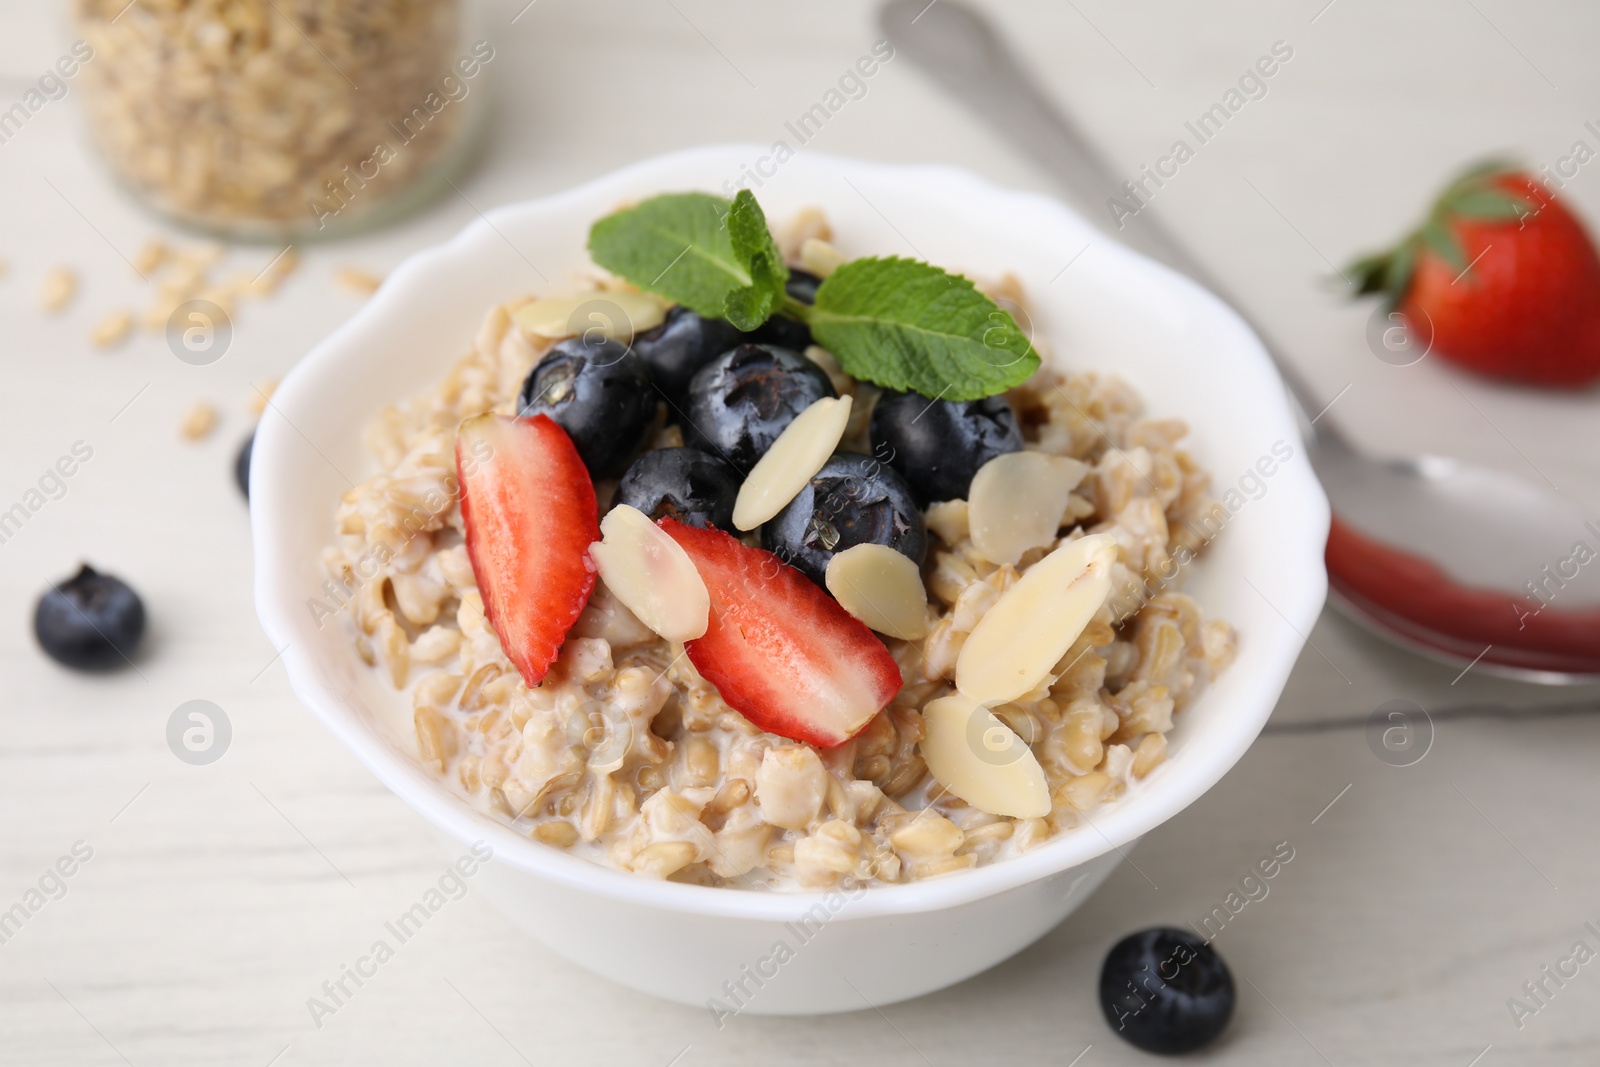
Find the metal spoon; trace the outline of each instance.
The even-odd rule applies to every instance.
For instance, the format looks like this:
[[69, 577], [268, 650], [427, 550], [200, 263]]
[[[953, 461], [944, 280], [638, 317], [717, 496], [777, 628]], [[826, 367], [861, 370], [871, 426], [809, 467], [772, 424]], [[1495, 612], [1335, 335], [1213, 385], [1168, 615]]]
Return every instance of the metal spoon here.
[[[1147, 211], [1139, 211], [1114, 233], [1117, 238], [1199, 282], [1231, 303], [1261, 337], [1297, 407], [1310, 459], [1333, 504], [1336, 520], [1328, 551], [1332, 602], [1352, 618], [1405, 647], [1444, 661], [1543, 683], [1600, 682], [1600, 560], [1586, 567], [1572, 558], [1580, 540], [1600, 554], [1600, 528], [1552, 487], [1438, 456], [1378, 458], [1357, 449], [1322, 416], [1331, 398], [1320, 397], [1222, 285]], [[889, 0], [880, 11], [880, 24], [898, 50], [1053, 175], [1089, 218], [1105, 220], [1108, 198], [1126, 196], [1115, 173], [1040, 89], [982, 15], [954, 0]]]

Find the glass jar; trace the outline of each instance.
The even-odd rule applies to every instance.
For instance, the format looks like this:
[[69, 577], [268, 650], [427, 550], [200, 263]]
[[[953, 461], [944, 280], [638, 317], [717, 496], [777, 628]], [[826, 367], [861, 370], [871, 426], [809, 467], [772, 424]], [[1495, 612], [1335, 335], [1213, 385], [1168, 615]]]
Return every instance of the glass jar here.
[[482, 108], [486, 68], [496, 55], [487, 40], [473, 40], [472, 0], [82, 0], [75, 0], [76, 31], [94, 51], [83, 67], [84, 96], [93, 137], [117, 177], [153, 206], [182, 222], [233, 238], [276, 240], [324, 236], [392, 218], [434, 193], [462, 157]]

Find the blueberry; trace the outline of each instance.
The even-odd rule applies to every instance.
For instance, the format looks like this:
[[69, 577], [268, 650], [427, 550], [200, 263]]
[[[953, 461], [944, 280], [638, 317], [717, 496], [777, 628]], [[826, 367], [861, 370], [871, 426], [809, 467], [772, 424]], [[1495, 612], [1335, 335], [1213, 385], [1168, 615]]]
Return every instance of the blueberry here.
[[942, 500], [965, 499], [977, 470], [994, 457], [1021, 449], [1022, 438], [1014, 412], [1004, 397], [994, 396], [975, 401], [957, 402], [932, 399], [914, 392], [902, 393], [885, 391], [875, 405], [869, 425], [874, 454], [881, 457], [905, 477], [923, 506]]
[[1229, 1024], [1236, 998], [1233, 977], [1219, 955], [1208, 945], [1187, 932], [1172, 928], [1153, 928], [1132, 934], [1117, 943], [1108, 953], [1100, 975], [1099, 996], [1107, 1022], [1124, 1039], [1144, 1051], [1165, 1054], [1185, 1053], [1200, 1049], [1215, 1040]]
[[823, 279], [810, 272], [800, 269], [791, 268], [786, 286], [787, 295], [798, 302], [809, 305], [814, 304], [817, 292], [821, 285]]
[[234, 465], [234, 474], [237, 485], [247, 501], [249, 500], [249, 478], [254, 439], [254, 432], [245, 440], [238, 453]]
[[55, 584], [40, 597], [34, 615], [34, 631], [41, 648], [52, 658], [71, 669], [96, 670], [119, 666], [133, 657], [144, 635], [146, 616], [139, 595], [118, 578], [97, 572], [85, 563], [74, 577]]
[[[751, 341], [802, 351], [813, 342], [809, 327], [804, 322], [776, 313], [748, 336]], [[818, 276], [806, 271], [791, 268], [786, 286], [787, 295], [798, 302], [808, 305], [814, 304], [817, 291], [822, 281]]]
[[926, 552], [927, 538], [924, 520], [905, 482], [895, 471], [870, 456], [854, 453], [836, 453], [787, 506], [761, 528], [763, 546], [802, 571], [816, 583], [822, 586], [828, 562], [837, 553], [860, 543], [884, 544], [920, 564]]
[[616, 502], [634, 507], [655, 519], [670, 515], [684, 524], [704, 528], [718, 528], [733, 532], [732, 513], [741, 482], [741, 475], [723, 459], [692, 448], [680, 447], [656, 449], [646, 452], [629, 467], [619, 483]]
[[693, 375], [709, 361], [739, 344], [742, 334], [729, 323], [715, 319], [707, 319], [680, 305], [669, 310], [662, 324], [634, 338], [632, 350], [644, 361], [655, 384], [672, 405], [680, 404]]
[[818, 399], [836, 395], [825, 371], [799, 353], [780, 347], [745, 344], [726, 352], [701, 369], [691, 381], [683, 428], [685, 443], [726, 459], [742, 472], [747, 472], [798, 414]]
[[554, 346], [525, 379], [520, 398], [520, 415], [546, 414], [561, 426], [572, 439], [592, 477], [599, 481], [619, 474], [643, 442], [657, 409], [658, 395], [642, 359], [617, 341], [606, 339], [595, 343], [572, 337]]

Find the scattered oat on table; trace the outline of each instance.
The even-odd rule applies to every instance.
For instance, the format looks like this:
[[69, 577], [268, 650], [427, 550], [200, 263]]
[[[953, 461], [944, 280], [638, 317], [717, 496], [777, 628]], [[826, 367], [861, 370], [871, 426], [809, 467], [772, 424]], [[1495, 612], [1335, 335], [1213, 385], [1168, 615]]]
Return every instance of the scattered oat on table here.
[[58, 313], [68, 305], [76, 294], [78, 282], [76, 273], [72, 269], [65, 267], [55, 267], [44, 276], [41, 292], [41, 301], [45, 310], [51, 313]]
[[133, 261], [136, 271], [143, 277], [148, 278], [161, 268], [168, 256], [169, 250], [165, 242], [159, 238], [152, 238], [143, 245]]
[[366, 295], [376, 292], [383, 282], [382, 278], [359, 268], [343, 267], [336, 272], [335, 280], [341, 287], [353, 292]]
[[299, 254], [291, 244], [277, 255], [253, 280], [251, 286], [251, 294], [263, 296], [272, 295], [286, 278], [295, 270], [299, 262]]
[[109, 348], [120, 344], [127, 339], [133, 328], [133, 314], [125, 309], [119, 309], [106, 316], [95, 326], [90, 336], [91, 342], [98, 348]]
[[253, 385], [248, 401], [248, 409], [251, 416], [258, 418], [263, 414], [278, 383], [278, 378], [269, 378]]
[[180, 426], [180, 432], [186, 440], [197, 441], [207, 437], [215, 427], [218, 421], [218, 411], [207, 402], [201, 401], [193, 405], [186, 414]]

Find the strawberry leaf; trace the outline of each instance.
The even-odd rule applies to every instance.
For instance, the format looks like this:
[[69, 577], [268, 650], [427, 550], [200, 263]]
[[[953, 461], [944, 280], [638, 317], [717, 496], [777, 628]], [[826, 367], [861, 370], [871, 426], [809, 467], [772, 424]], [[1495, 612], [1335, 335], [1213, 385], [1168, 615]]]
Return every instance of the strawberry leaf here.
[[1389, 261], [1386, 272], [1384, 289], [1389, 295], [1389, 304], [1391, 308], [1398, 306], [1409, 286], [1415, 266], [1419, 242], [1415, 239], [1407, 239], [1397, 248]]
[[1345, 273], [1356, 277], [1356, 295], [1367, 295], [1385, 291], [1388, 287], [1387, 281], [1394, 255], [1385, 253], [1364, 256], [1350, 264]]
[[1448, 201], [1444, 207], [1452, 214], [1466, 218], [1488, 221], [1506, 221], [1519, 219], [1537, 206], [1529, 199], [1498, 191], [1488, 190], [1476, 190], [1463, 194]]
[[1459, 271], [1467, 270], [1468, 263], [1460, 244], [1447, 222], [1436, 214], [1424, 225], [1421, 236], [1428, 249], [1442, 258], [1453, 268]]

